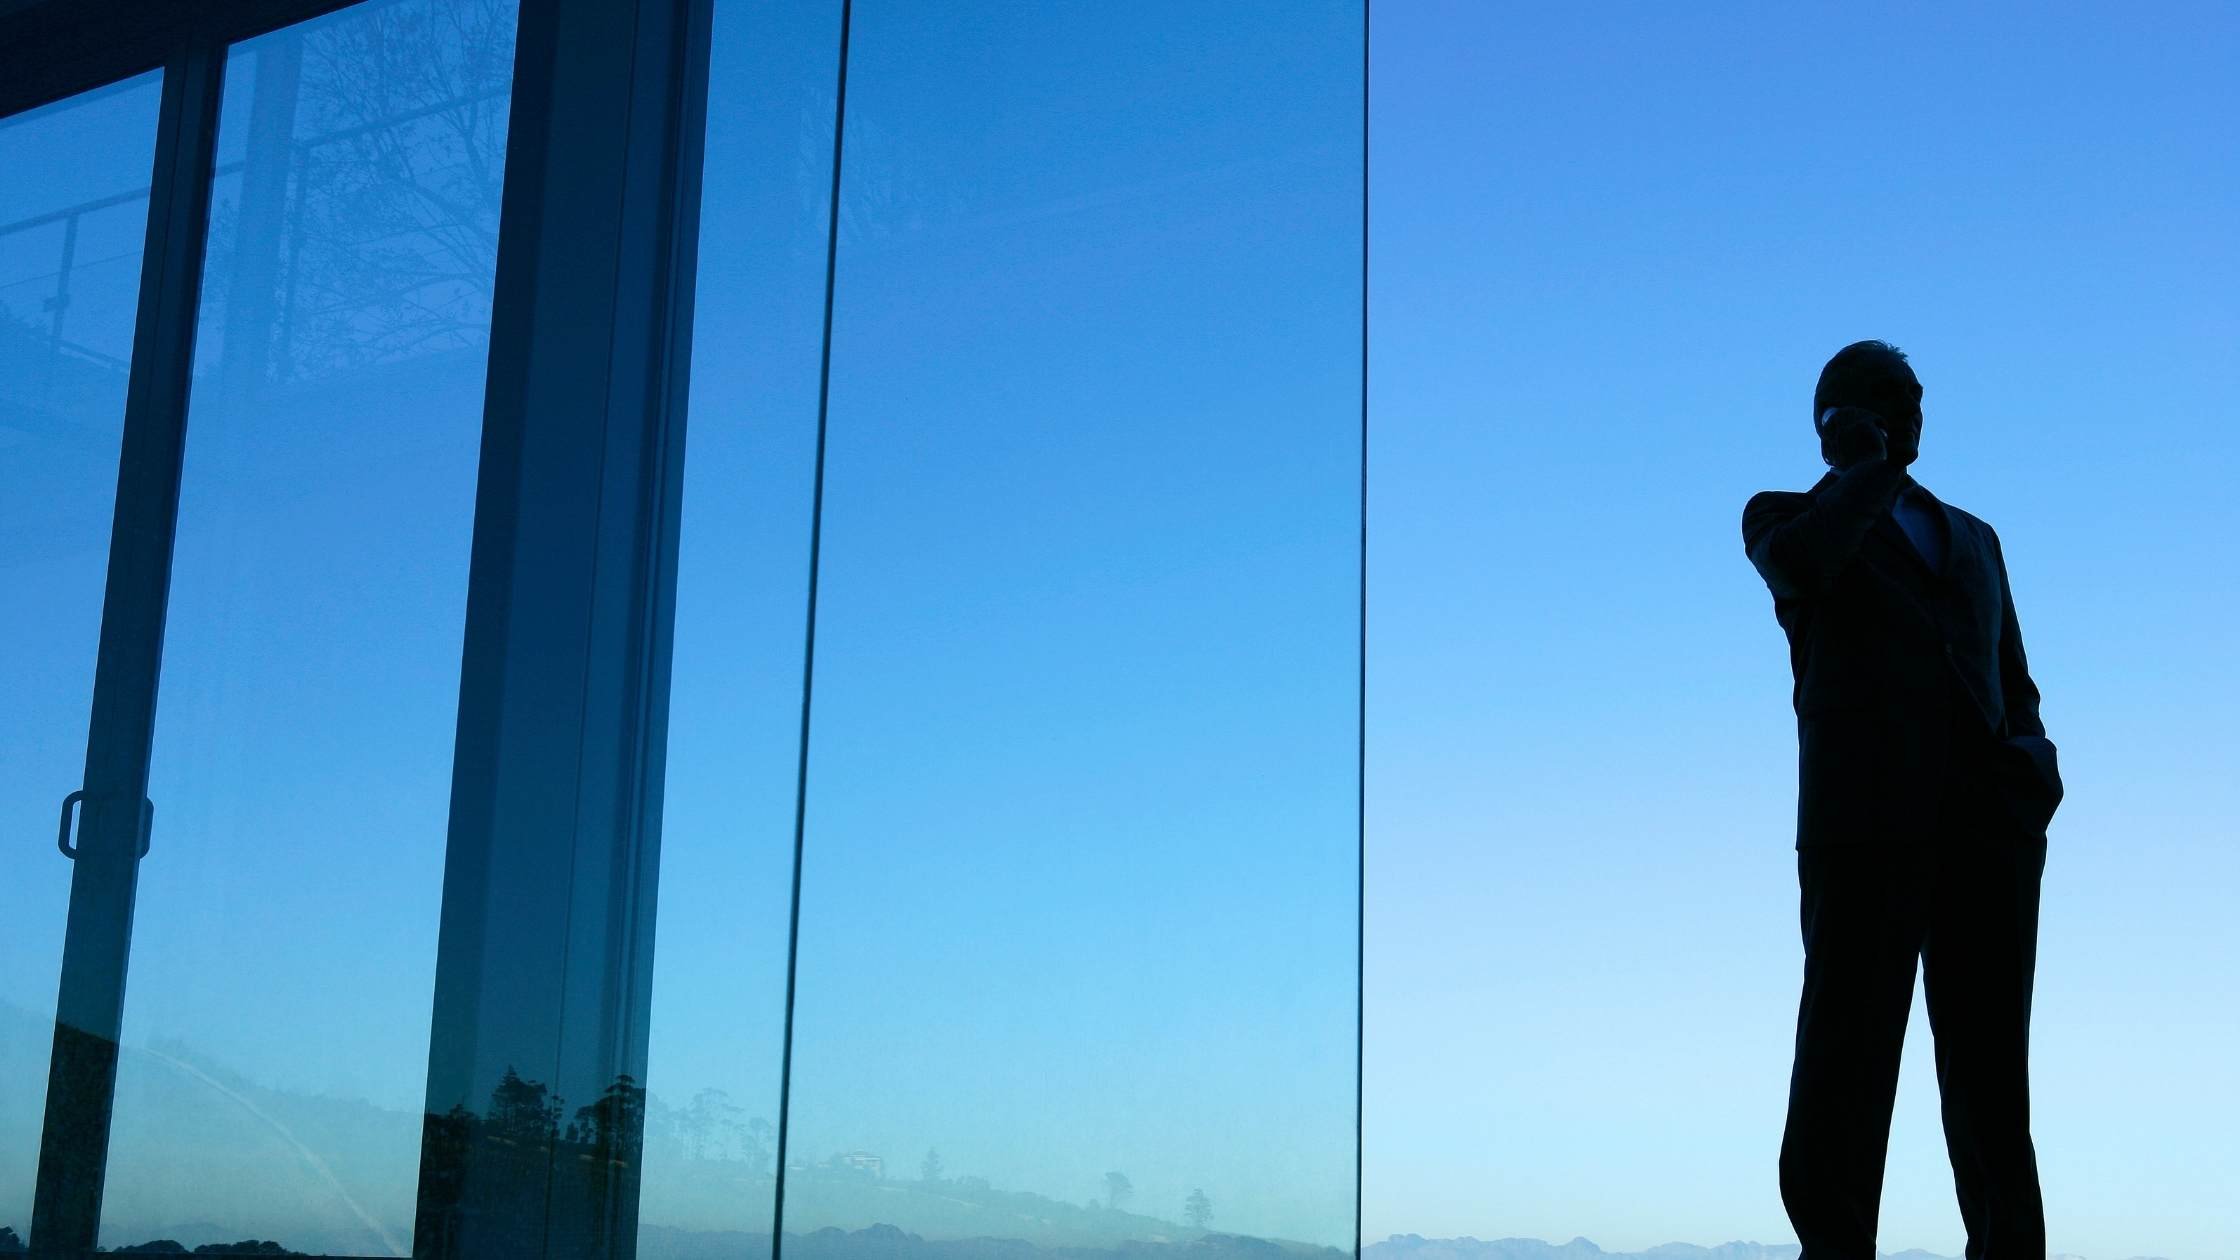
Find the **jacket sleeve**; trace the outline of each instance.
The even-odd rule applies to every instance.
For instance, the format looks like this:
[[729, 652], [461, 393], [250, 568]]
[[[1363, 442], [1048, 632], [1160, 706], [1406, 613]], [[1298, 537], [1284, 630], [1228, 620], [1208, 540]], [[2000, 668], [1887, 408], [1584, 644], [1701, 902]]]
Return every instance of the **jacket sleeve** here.
[[2002, 613], [1998, 660], [2009, 735], [2044, 737], [2045, 731], [2040, 715], [2040, 692], [2030, 674], [2003, 556], [1997, 535], [1992, 532], [1993, 553], [1997, 562]]
[[1745, 506], [1742, 523], [1746, 553], [1776, 598], [1806, 598], [1823, 592], [1850, 561], [1879, 514], [1889, 509], [1903, 484], [1904, 467], [1879, 456], [1852, 464], [1802, 511], [1795, 509], [1792, 496], [1762, 491]]

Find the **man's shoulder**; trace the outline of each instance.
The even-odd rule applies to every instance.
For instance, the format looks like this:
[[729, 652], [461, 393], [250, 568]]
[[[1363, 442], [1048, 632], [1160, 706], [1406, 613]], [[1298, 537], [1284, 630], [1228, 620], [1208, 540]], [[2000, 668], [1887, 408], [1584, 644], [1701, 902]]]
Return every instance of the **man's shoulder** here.
[[1762, 490], [1750, 496], [1744, 507], [1743, 514], [1745, 520], [1761, 514], [1800, 510], [1810, 505], [1814, 495], [1809, 491]]
[[1965, 527], [1973, 528], [1995, 541], [1997, 537], [1997, 531], [1984, 519], [1950, 502], [1939, 498], [1939, 502], [1954, 519]]
[[1987, 521], [1975, 514], [1949, 502], [1944, 505], [1950, 513], [1958, 519], [1988, 532], [1995, 532]]
[[1818, 480], [1804, 490], [1761, 490], [1750, 497], [1745, 506], [1745, 514], [1762, 509], [1800, 509], [1809, 506], [1821, 492], [1837, 480], [1837, 472], [1831, 469], [1826, 471]]

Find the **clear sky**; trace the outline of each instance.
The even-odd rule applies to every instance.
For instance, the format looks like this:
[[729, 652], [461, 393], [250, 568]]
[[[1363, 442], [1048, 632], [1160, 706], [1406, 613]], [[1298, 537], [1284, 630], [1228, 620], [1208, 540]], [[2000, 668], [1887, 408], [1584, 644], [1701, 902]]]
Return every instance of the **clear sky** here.
[[[1798, 975], [1793, 858], [1794, 734], [1784, 642], [1739, 539], [1740, 505], [1759, 488], [1806, 488], [1822, 471], [1809, 425], [1810, 389], [1827, 354], [1858, 337], [1904, 346], [1927, 389], [1919, 481], [2000, 531], [2049, 735], [2061, 746], [2069, 796], [2049, 835], [2035, 1023], [2037, 1133], [2056, 1251], [2203, 1258], [2240, 1251], [2227, 1199], [2240, 1133], [2229, 1068], [2240, 935], [2225, 905], [2235, 884], [2235, 526], [2240, 450], [2227, 405], [2240, 383], [2240, 165], [2232, 138], [2240, 28], [2228, 6], [1777, 5], [1572, 7], [1391, 2], [1375, 9], [1367, 1233], [1588, 1235], [1606, 1246], [1789, 1236], [1774, 1176]], [[1891, 1155], [1882, 1244], [1959, 1252], [1922, 1017], [1916, 1010]]]
[[[2233, 620], [2240, 182], [2232, 11], [1738, 5], [1593, 9], [1386, 2], [1374, 17], [1365, 1234], [1588, 1236], [1607, 1248], [1791, 1237], [1773, 1177], [1795, 1004], [1794, 734], [1783, 640], [1738, 536], [1744, 499], [1819, 476], [1808, 397], [1825, 356], [1861, 336], [1905, 346], [1927, 390], [1920, 481], [1998, 528], [2069, 796], [2051, 832], [2037, 999], [2037, 1128], [2056, 1251], [2211, 1260], [2240, 1250], [2220, 1200], [2240, 1159], [2235, 1044]], [[1360, 8], [1344, 3], [1013, 6], [857, 4], [842, 209], [792, 1127], [797, 1161], [866, 1149], [902, 1184], [937, 1147], [946, 1172], [1081, 1205], [1126, 1172], [1134, 1211], [1170, 1220], [1203, 1188], [1220, 1227], [1345, 1245], [1352, 1231], [1355, 524], [1359, 412]], [[439, 114], [368, 150], [294, 149], [296, 288], [245, 307], [244, 179], [221, 179], [158, 734], [156, 849], [143, 872], [107, 1240], [203, 1217], [383, 1251], [409, 1236], [474, 466], [494, 120]], [[775, 1121], [838, 2], [717, 3], [650, 1088], [668, 1110], [711, 1088]], [[0, 609], [0, 676], [16, 705], [0, 787], [16, 838], [0, 970], [0, 1225], [26, 1203], [68, 866], [42, 840], [77, 768], [119, 389], [23, 410], [40, 462], [0, 461], [11, 501], [68, 481], [0, 568], [7, 592], [51, 592], [51, 619]], [[417, 0], [330, 17], [306, 54], [297, 138], [348, 128], [368, 73], [439, 95], [503, 90], [470, 49], [506, 12], [482, 0]], [[46, 172], [0, 195], [0, 222], [144, 185], [154, 84], [1, 135], [0, 156]], [[1960, 1251], [1919, 1015], [1891, 1150], [1883, 1245]], [[649, 1224], [766, 1229], [768, 1189], [661, 1144], [648, 1151]], [[69, 337], [110, 356], [129, 341], [130, 224], [88, 221], [101, 252]], [[0, 237], [0, 304], [38, 334], [60, 237]], [[270, 43], [234, 60], [220, 163], [252, 157], [243, 125]], [[351, 174], [402, 154], [444, 209], [411, 208]], [[870, 1224], [876, 1211], [802, 1196], [790, 1227]], [[411, 38], [352, 44], [376, 11]]]

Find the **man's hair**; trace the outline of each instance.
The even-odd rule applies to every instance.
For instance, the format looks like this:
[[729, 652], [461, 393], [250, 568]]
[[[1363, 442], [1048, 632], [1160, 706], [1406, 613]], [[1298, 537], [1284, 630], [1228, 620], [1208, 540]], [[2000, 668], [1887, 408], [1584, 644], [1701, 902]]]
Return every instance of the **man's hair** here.
[[1863, 340], [1846, 345], [1828, 361], [1819, 377], [1813, 397], [1812, 413], [1815, 432], [1821, 434], [1823, 459], [1833, 467], [1834, 460], [1821, 429], [1821, 417], [1830, 407], [1846, 405], [1858, 397], [1861, 386], [1877, 374], [1877, 370], [1893, 362], [1903, 365], [1910, 363], [1906, 354], [1895, 345], [1881, 340]]
[[1814, 394], [1812, 414], [1816, 428], [1820, 417], [1828, 407], [1842, 405], [1844, 400], [1855, 396], [1856, 388], [1878, 367], [1892, 361], [1902, 364], [1910, 362], [1905, 353], [1895, 345], [1879, 340], [1863, 340], [1843, 347], [1828, 361], [1819, 377]]

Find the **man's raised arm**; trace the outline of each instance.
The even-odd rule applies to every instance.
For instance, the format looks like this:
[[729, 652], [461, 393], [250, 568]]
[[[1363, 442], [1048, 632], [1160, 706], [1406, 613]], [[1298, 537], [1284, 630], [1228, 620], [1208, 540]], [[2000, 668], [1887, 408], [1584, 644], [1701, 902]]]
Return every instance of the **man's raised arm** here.
[[1753, 497], [1745, 507], [1742, 524], [1746, 552], [1776, 598], [1801, 598], [1821, 594], [1853, 556], [1878, 515], [1889, 510], [1903, 484], [1906, 466], [1885, 454], [1880, 430], [1872, 422], [1839, 416], [1830, 421], [1846, 428], [1836, 439], [1839, 455], [1849, 443], [1865, 448], [1846, 461], [1836, 479], [1803, 510], [1794, 507], [1794, 496], [1765, 491]]

